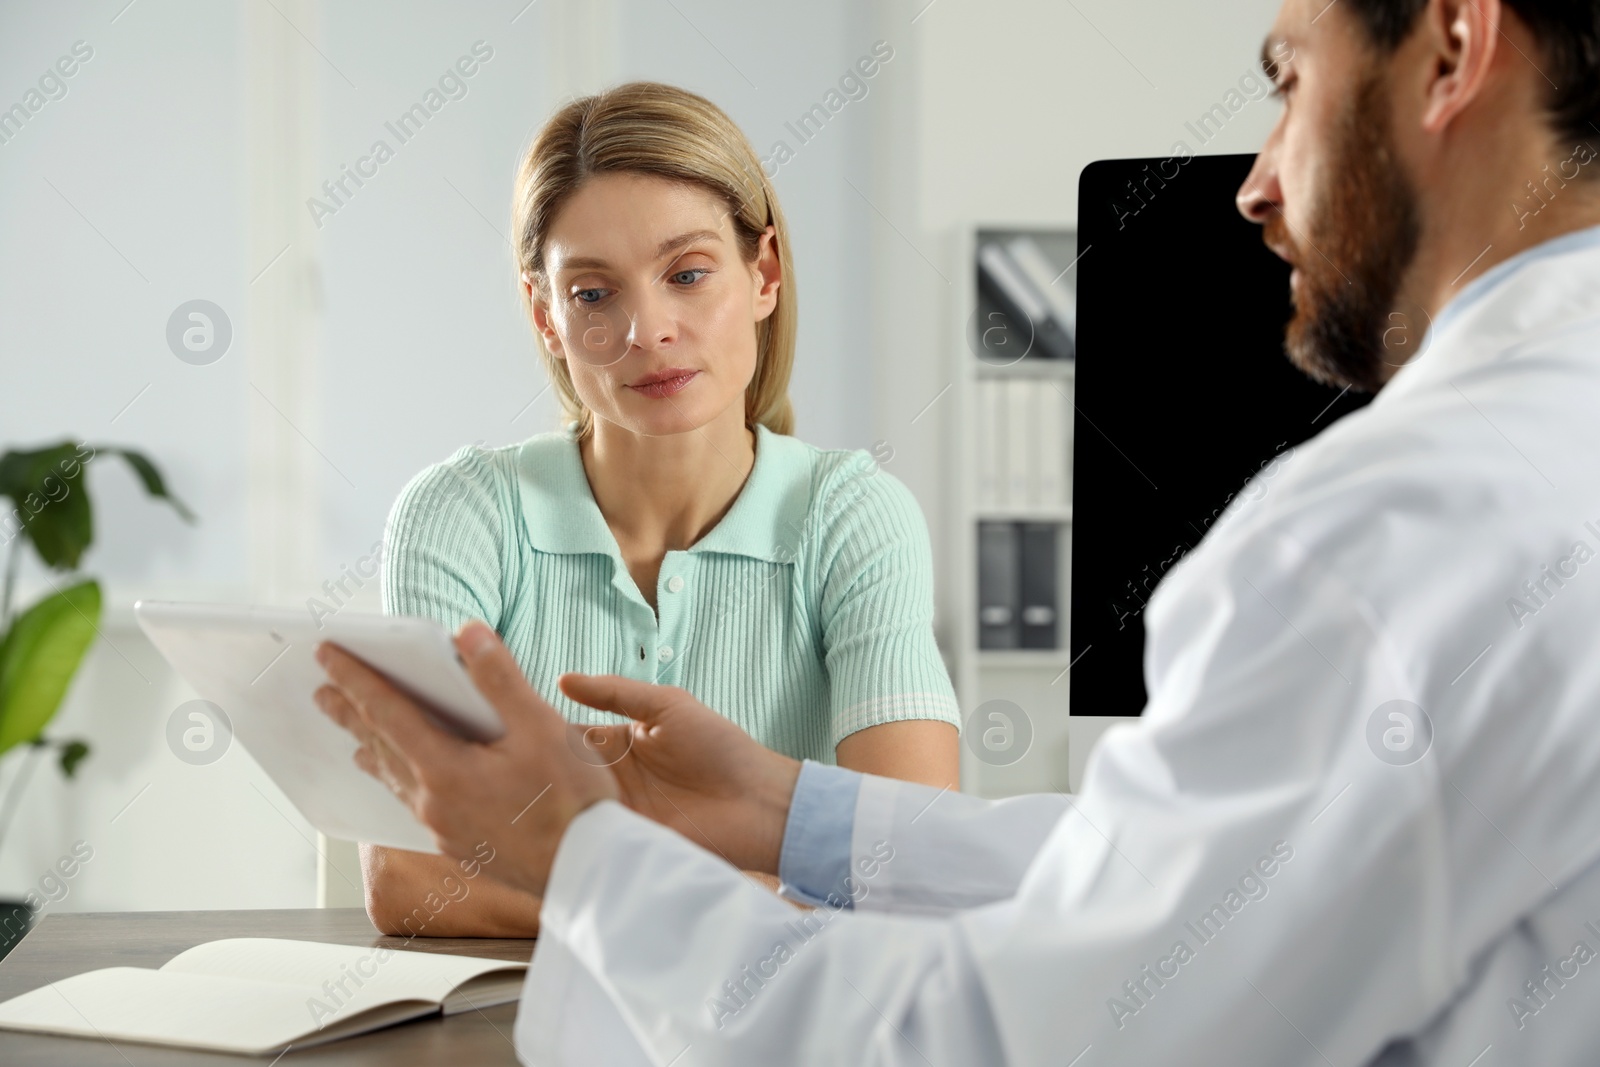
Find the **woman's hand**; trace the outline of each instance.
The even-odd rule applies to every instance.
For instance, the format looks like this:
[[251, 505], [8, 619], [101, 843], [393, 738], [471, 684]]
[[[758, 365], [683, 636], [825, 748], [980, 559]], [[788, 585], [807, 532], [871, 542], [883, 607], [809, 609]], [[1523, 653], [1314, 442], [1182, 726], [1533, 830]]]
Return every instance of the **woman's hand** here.
[[575, 744], [585, 760], [610, 767], [625, 805], [673, 829], [743, 870], [776, 874], [791, 798], [801, 763], [764, 748], [732, 722], [679, 688], [651, 684], [613, 675], [566, 674], [559, 679], [560, 689], [570, 698], [587, 706], [628, 716], [633, 723], [574, 729]]
[[473, 683], [498, 711], [507, 732], [490, 744], [468, 741], [435, 726], [421, 708], [360, 660], [332, 644], [322, 644], [316, 653], [331, 682], [316, 691], [318, 706], [362, 743], [354, 756], [359, 767], [383, 781], [432, 832], [441, 851], [458, 861], [473, 856], [475, 847], [486, 840], [497, 854], [496, 862], [486, 869], [496, 878], [526, 892], [543, 895], [559, 842], [571, 820], [597, 800], [618, 798], [618, 783], [609, 769], [581, 756], [583, 745], [571, 743], [573, 728], [531, 688], [514, 658], [487, 624], [475, 620], [463, 626], [454, 641]]

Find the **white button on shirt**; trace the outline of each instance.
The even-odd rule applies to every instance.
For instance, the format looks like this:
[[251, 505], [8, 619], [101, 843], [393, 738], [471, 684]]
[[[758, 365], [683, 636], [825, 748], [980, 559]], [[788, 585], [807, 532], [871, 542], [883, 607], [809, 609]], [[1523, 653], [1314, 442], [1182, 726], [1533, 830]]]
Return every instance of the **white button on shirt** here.
[[666, 583], [667, 590], [672, 593], [678, 593], [684, 588], [684, 579], [680, 576], [672, 576]]
[[662, 646], [658, 651], [658, 658], [661, 663], [667, 663], [671, 661], [674, 655], [674, 650], [668, 646]]
[[1600, 1063], [1600, 398], [1600, 227], [1553, 240], [1492, 270], [1466, 288], [1436, 321], [1426, 347], [1374, 400], [1286, 458], [1263, 494], [1246, 493], [1160, 586], [1146, 612], [1149, 703], [1141, 719], [1111, 728], [1091, 758], [1081, 794], [989, 802], [871, 776], [861, 778], [850, 832], [839, 836], [858, 890], [854, 910], [796, 913], [706, 851], [608, 801], [581, 814], [559, 845], [516, 1026], [518, 1056], [526, 1063], [864, 1064], [1131, 1065], [1525, 1067]]

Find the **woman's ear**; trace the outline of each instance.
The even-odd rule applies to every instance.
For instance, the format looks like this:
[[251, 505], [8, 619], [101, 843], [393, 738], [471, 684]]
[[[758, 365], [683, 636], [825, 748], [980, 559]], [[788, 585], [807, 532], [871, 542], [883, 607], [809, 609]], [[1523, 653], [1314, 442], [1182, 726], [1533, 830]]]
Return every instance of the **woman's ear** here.
[[758, 242], [757, 258], [754, 267], [758, 282], [755, 300], [756, 321], [762, 321], [771, 315], [776, 308], [779, 289], [782, 283], [782, 265], [779, 258], [775, 226], [769, 223]]
[[524, 271], [521, 276], [521, 286], [529, 303], [531, 320], [534, 328], [544, 342], [546, 348], [555, 358], [564, 359], [566, 354], [562, 348], [560, 334], [555, 328], [549, 312], [548, 304], [535, 286], [529, 274]]

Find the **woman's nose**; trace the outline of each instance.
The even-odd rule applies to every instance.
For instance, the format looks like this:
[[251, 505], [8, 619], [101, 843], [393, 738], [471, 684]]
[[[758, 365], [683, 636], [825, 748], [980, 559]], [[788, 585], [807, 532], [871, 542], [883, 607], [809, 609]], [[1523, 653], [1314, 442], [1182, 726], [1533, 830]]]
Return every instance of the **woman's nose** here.
[[629, 318], [628, 342], [630, 347], [652, 350], [671, 344], [675, 340], [677, 331], [675, 319], [668, 302], [655, 293], [644, 292], [631, 302], [628, 310]]

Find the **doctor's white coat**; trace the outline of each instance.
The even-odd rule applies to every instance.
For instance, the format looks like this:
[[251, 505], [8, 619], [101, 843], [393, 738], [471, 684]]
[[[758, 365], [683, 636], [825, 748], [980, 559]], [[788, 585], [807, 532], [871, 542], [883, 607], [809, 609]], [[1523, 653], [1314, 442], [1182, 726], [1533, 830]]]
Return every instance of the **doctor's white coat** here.
[[583, 813], [561, 843], [516, 1027], [517, 1052], [527, 1064], [826, 1065], [1299, 1065], [1431, 1064], [1473, 1067], [1600, 1064], [1600, 229], [1546, 243], [1480, 277], [1440, 316], [1425, 348], [1366, 408], [1327, 429], [1246, 494], [1165, 580], [1147, 608], [1146, 713], [1102, 738], [1080, 794], [989, 802], [868, 777], [859, 793], [852, 849], [864, 894], [855, 911], [815, 913], [810, 938], [793, 925], [802, 916], [710, 855], [610, 802]]

